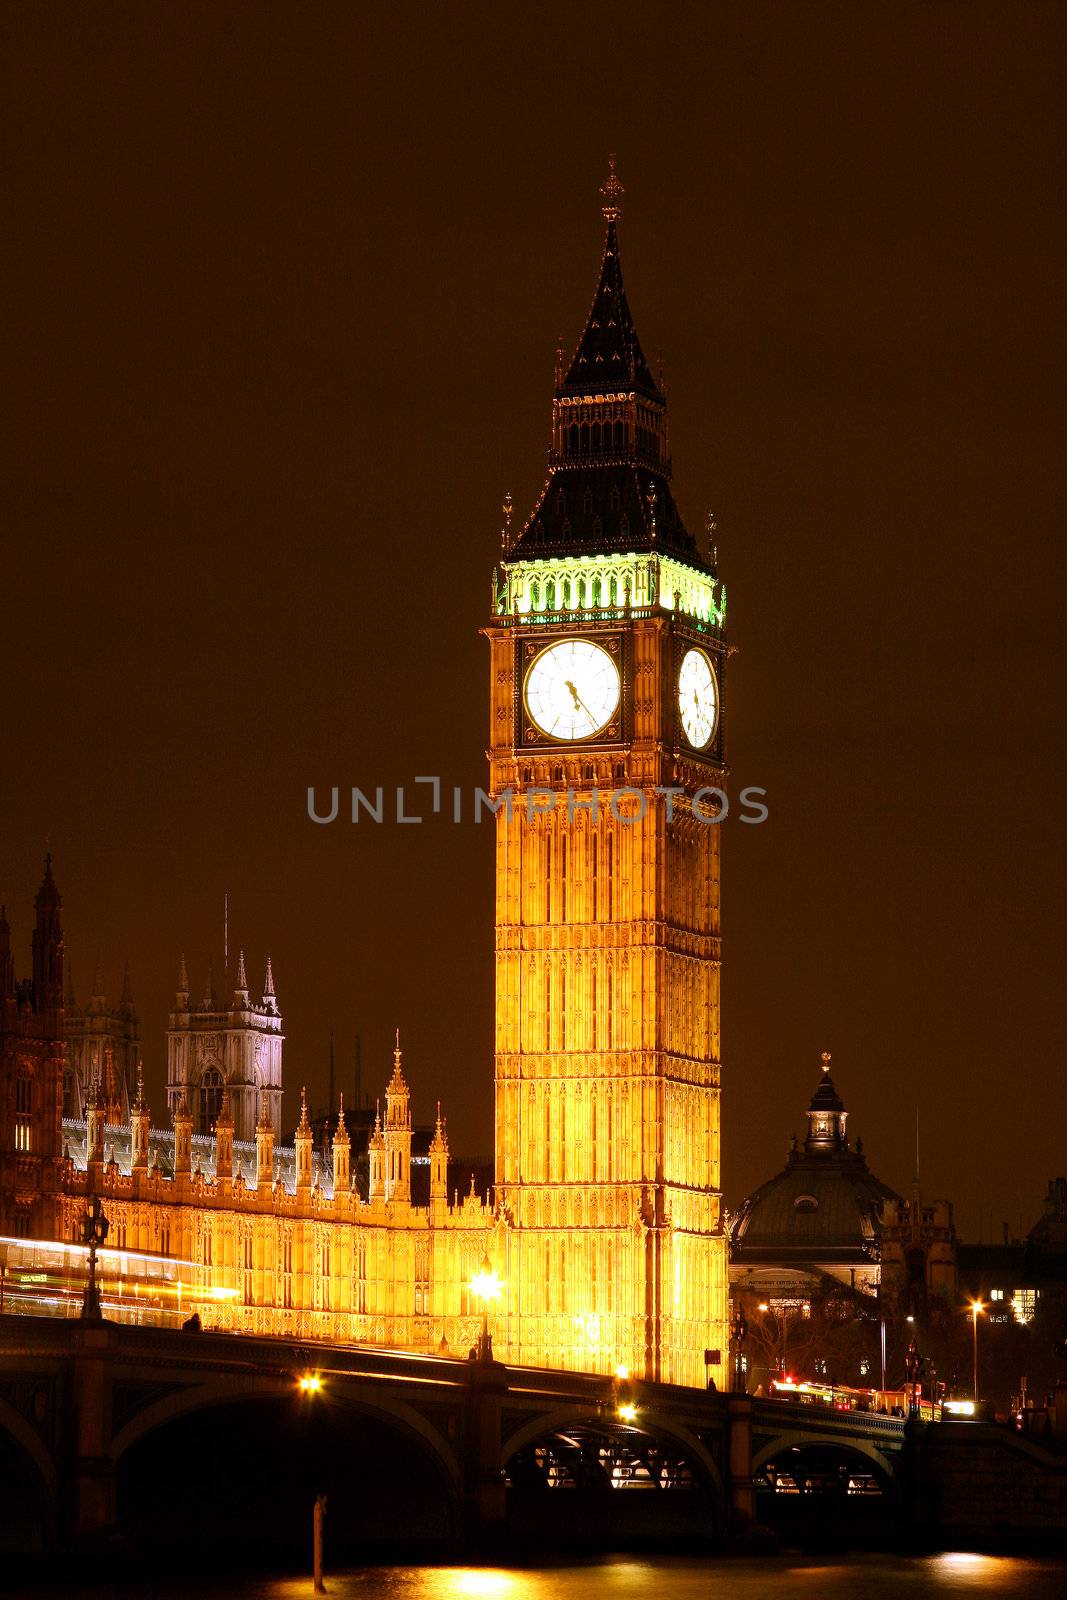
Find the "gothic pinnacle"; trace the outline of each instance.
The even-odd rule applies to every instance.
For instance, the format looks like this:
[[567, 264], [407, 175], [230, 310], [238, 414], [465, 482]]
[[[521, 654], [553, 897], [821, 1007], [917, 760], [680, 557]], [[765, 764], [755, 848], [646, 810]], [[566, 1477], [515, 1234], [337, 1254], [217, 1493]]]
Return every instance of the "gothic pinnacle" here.
[[615, 154], [611, 153], [608, 158], [609, 176], [600, 187], [598, 192], [605, 198], [601, 208], [602, 217], [610, 224], [620, 220], [622, 215], [620, 202], [625, 190], [617, 175]]

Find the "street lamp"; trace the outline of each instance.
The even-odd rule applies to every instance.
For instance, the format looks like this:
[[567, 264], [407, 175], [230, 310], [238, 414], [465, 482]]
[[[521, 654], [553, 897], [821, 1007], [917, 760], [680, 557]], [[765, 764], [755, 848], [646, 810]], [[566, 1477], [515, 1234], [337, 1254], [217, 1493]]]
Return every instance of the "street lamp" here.
[[82, 1303], [81, 1318], [87, 1320], [102, 1321], [102, 1313], [96, 1276], [96, 1257], [98, 1248], [103, 1245], [109, 1231], [110, 1224], [104, 1213], [100, 1197], [94, 1194], [90, 1199], [82, 1224], [83, 1243], [89, 1247], [89, 1276]]
[[744, 1365], [744, 1342], [748, 1333], [748, 1323], [739, 1307], [731, 1323], [730, 1330], [733, 1347], [733, 1387], [736, 1392], [747, 1386], [743, 1383]]
[[978, 1401], [978, 1339], [977, 1330], [979, 1313], [985, 1310], [984, 1303], [979, 1299], [970, 1301], [970, 1309], [972, 1321], [973, 1339], [973, 1398], [976, 1408]]
[[492, 1339], [489, 1329], [489, 1303], [499, 1298], [502, 1293], [503, 1285], [494, 1270], [486, 1251], [478, 1272], [472, 1277], [469, 1287], [482, 1304], [482, 1326], [477, 1348], [477, 1359], [481, 1361], [493, 1361]]

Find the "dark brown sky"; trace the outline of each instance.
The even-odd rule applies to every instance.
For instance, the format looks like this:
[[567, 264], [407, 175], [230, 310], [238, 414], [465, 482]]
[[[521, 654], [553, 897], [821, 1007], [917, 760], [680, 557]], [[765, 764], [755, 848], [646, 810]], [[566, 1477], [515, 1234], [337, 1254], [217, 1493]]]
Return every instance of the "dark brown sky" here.
[[419, 1114], [446, 1099], [456, 1146], [491, 1146], [491, 828], [314, 828], [304, 817], [307, 784], [390, 784], [430, 772], [470, 788], [484, 776], [487, 652], [480, 638], [505, 489], [525, 514], [543, 478], [555, 338], [580, 332], [600, 255], [596, 188], [613, 148], [627, 189], [621, 251], [644, 347], [666, 354], [678, 499], [692, 526], [716, 509], [736, 646], [730, 743], [735, 778], [770, 789], [771, 822], [726, 832], [724, 1180], [732, 1202], [779, 1165], [826, 1048], [878, 1174], [906, 1186], [919, 1099], [926, 1189], [953, 1198], [966, 1231], [1033, 1219], [1048, 1175], [1064, 1171], [1062, 563], [1063, 6], [1034, 4], [456, 5], [38, 4], [4, 4], [3, 741], [0, 880], [24, 948], [45, 834], [52, 835], [77, 986], [84, 996], [99, 951], [112, 988], [131, 957], [153, 1105], [162, 1105], [164, 1017], [181, 948], [199, 977], [220, 937], [223, 888], [257, 974], [270, 947], [287, 1024], [286, 1082], [325, 1091], [328, 1027], [345, 1062], [359, 1026], [368, 1081], [384, 1085], [392, 1026], [400, 1021]]

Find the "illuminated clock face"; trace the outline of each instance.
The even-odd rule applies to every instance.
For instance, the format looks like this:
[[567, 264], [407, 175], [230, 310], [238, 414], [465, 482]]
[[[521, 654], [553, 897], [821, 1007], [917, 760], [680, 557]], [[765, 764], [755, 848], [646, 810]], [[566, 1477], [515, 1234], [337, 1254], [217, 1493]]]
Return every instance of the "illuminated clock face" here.
[[567, 639], [549, 646], [536, 657], [529, 669], [525, 683], [525, 703], [530, 718], [543, 733], [557, 740], [575, 741], [591, 737], [605, 727], [617, 710], [620, 701], [621, 685], [619, 670], [612, 658], [603, 648], [586, 639]]
[[678, 703], [683, 730], [688, 741], [696, 749], [703, 749], [710, 743], [715, 728], [718, 708], [718, 695], [715, 674], [708, 657], [700, 649], [689, 649], [683, 658], [678, 678]]

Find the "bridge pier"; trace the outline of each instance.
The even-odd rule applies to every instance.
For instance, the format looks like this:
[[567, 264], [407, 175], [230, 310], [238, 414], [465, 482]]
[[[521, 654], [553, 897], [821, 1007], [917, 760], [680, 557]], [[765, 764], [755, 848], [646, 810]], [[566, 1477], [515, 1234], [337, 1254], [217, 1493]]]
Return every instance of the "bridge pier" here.
[[464, 1402], [461, 1461], [464, 1493], [464, 1537], [475, 1542], [483, 1540], [504, 1528], [506, 1503], [502, 1445], [502, 1407], [507, 1388], [507, 1370], [501, 1363], [494, 1361], [471, 1361], [468, 1365], [468, 1384]]
[[756, 1514], [755, 1491], [752, 1473], [753, 1447], [753, 1399], [747, 1393], [733, 1391], [727, 1395], [729, 1515], [730, 1521], [736, 1530], [741, 1531], [754, 1524]]
[[112, 1431], [112, 1374], [111, 1329], [106, 1325], [79, 1324], [73, 1331], [71, 1381], [72, 1423], [71, 1453], [65, 1522], [67, 1538], [76, 1543], [94, 1543], [114, 1533], [116, 1525], [115, 1469], [110, 1450]]

